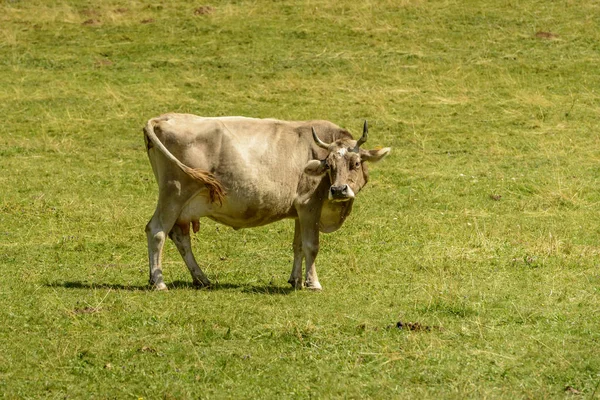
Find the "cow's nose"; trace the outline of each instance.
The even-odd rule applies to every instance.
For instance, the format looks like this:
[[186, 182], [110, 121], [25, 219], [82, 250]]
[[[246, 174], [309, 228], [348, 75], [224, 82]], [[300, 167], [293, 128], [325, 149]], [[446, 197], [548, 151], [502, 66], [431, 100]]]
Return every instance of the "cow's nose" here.
[[350, 191], [349, 187], [346, 183], [345, 185], [335, 186], [331, 186], [330, 190], [331, 196], [334, 199], [344, 199], [349, 197], [349, 193]]

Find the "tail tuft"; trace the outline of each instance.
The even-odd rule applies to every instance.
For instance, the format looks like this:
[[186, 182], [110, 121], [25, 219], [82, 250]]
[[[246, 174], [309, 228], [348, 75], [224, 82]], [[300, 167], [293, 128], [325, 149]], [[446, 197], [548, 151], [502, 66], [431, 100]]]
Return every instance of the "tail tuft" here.
[[218, 202], [222, 205], [225, 194], [225, 190], [222, 185], [216, 177], [211, 173], [201, 169], [186, 168], [185, 172], [191, 177], [196, 180], [205, 185], [209, 192], [210, 203]]

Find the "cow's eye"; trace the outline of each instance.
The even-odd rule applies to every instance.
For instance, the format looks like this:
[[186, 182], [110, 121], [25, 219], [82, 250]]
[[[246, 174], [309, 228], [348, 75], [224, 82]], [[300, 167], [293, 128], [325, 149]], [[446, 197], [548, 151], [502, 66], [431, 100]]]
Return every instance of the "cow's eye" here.
[[361, 164], [359, 163], [361, 162], [357, 161], [352, 165], [352, 169], [359, 169]]

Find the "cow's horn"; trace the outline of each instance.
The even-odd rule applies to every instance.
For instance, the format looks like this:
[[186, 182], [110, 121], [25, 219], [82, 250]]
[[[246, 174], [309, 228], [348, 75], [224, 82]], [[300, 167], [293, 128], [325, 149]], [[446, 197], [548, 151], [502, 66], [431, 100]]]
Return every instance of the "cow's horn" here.
[[324, 149], [329, 150], [329, 145], [320, 140], [320, 139], [317, 135], [315, 130], [314, 127], [311, 127], [313, 138], [316, 144], [320, 147]]
[[367, 120], [365, 120], [363, 129], [363, 133], [361, 137], [357, 142], [355, 148], [352, 150], [358, 154], [360, 146], [366, 142], [368, 138], [368, 125]]

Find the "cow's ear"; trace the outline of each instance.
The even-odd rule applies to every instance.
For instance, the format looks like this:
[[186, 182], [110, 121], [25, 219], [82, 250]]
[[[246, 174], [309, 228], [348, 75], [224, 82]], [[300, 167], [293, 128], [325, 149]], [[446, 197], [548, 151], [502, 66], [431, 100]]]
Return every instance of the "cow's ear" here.
[[387, 147], [385, 148], [378, 149], [372, 150], [365, 150], [361, 149], [360, 154], [362, 161], [366, 161], [374, 163], [379, 161], [385, 157], [390, 153], [391, 149], [391, 148]]
[[306, 165], [304, 169], [304, 172], [308, 175], [315, 176], [319, 176], [324, 174], [327, 170], [327, 165], [325, 161], [315, 160], [310, 160]]

